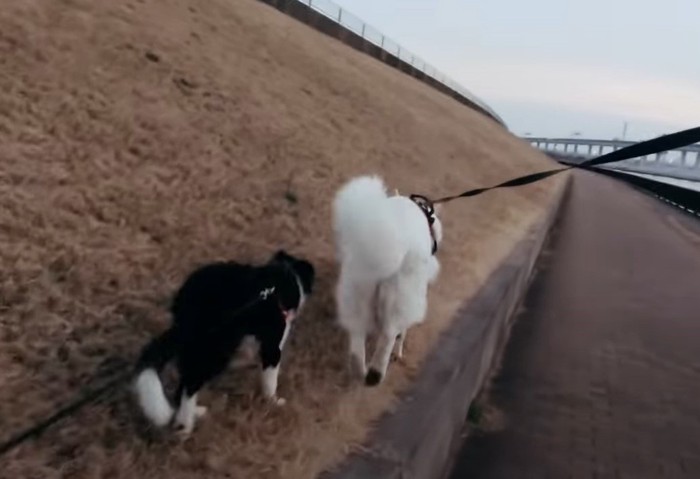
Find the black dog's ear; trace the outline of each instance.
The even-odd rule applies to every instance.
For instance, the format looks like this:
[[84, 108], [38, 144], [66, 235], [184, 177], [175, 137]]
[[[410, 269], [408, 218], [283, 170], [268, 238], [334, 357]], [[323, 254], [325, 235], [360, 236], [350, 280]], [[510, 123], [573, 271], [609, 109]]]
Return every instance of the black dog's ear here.
[[291, 256], [283, 249], [279, 249], [274, 255], [271, 259], [271, 261], [288, 262], [290, 262]]
[[311, 263], [307, 261], [303, 260], [297, 260], [294, 264], [293, 268], [298, 276], [305, 294], [310, 295], [313, 289], [313, 284], [315, 280], [315, 269]]

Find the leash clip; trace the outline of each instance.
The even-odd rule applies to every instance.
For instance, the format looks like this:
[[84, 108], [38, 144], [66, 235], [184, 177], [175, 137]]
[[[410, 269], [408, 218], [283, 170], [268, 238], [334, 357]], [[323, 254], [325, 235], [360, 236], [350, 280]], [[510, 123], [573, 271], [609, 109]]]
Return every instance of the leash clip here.
[[426, 217], [430, 226], [432, 226], [435, 221], [435, 210], [433, 204], [433, 202], [426, 197], [421, 195], [413, 194], [408, 197], [422, 210]]
[[275, 287], [270, 287], [265, 289], [260, 292], [260, 296], [262, 300], [265, 300], [271, 295], [275, 292]]

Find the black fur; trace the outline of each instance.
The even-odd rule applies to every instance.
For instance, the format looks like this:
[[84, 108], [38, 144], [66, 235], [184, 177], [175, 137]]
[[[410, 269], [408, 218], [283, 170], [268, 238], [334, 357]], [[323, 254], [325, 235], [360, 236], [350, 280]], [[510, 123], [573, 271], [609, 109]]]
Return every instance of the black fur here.
[[[264, 368], [278, 366], [281, 355], [280, 345], [286, 326], [285, 311], [297, 311], [302, 299], [299, 285], [305, 297], [311, 293], [315, 272], [312, 264], [279, 250], [266, 265], [258, 266], [245, 265], [234, 262], [217, 262], [199, 268], [189, 276], [176, 294], [171, 307], [172, 327], [145, 346], [137, 365], [137, 373], [152, 367], [158, 372], [171, 360], [175, 359], [180, 376], [179, 399], [184, 391], [190, 398], [207, 382], [224, 370], [238, 349], [244, 337], [253, 336], [260, 344], [260, 358]], [[274, 287], [274, 292], [265, 299], [260, 296], [261, 291]]]

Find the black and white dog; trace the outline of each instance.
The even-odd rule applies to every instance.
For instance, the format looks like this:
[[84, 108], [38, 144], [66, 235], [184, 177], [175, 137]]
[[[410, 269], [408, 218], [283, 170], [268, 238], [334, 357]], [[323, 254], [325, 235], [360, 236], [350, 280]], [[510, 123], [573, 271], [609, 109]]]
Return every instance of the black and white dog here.
[[[201, 267], [192, 273], [178, 291], [171, 306], [172, 327], [145, 346], [137, 365], [134, 387], [138, 402], [145, 416], [157, 426], [166, 426], [175, 414], [176, 425], [184, 434], [192, 431], [196, 417], [201, 417], [207, 409], [197, 405], [197, 393], [205, 383], [224, 371], [231, 360], [245, 342], [252, 338], [257, 344], [262, 367], [262, 387], [264, 395], [278, 404], [283, 404], [284, 400], [276, 396], [281, 351], [289, 334], [292, 321], [299, 313], [307, 296], [311, 293], [315, 272], [311, 263], [279, 250], [266, 265], [259, 266], [245, 265], [233, 262], [218, 262]], [[159, 373], [170, 360], [175, 360], [179, 372], [180, 384], [178, 390], [179, 408], [176, 415], [164, 392]]]

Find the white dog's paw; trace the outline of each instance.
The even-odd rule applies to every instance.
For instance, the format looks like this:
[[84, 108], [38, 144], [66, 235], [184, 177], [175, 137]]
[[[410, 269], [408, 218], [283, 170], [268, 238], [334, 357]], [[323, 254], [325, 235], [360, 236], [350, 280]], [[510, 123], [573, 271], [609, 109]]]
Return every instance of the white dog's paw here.
[[285, 405], [287, 401], [286, 400], [286, 399], [279, 397], [274, 397], [270, 399], [272, 399], [272, 403], [276, 406], [281, 407]]
[[382, 373], [376, 369], [370, 368], [365, 378], [365, 385], [371, 387], [376, 386], [382, 381], [383, 377]]

